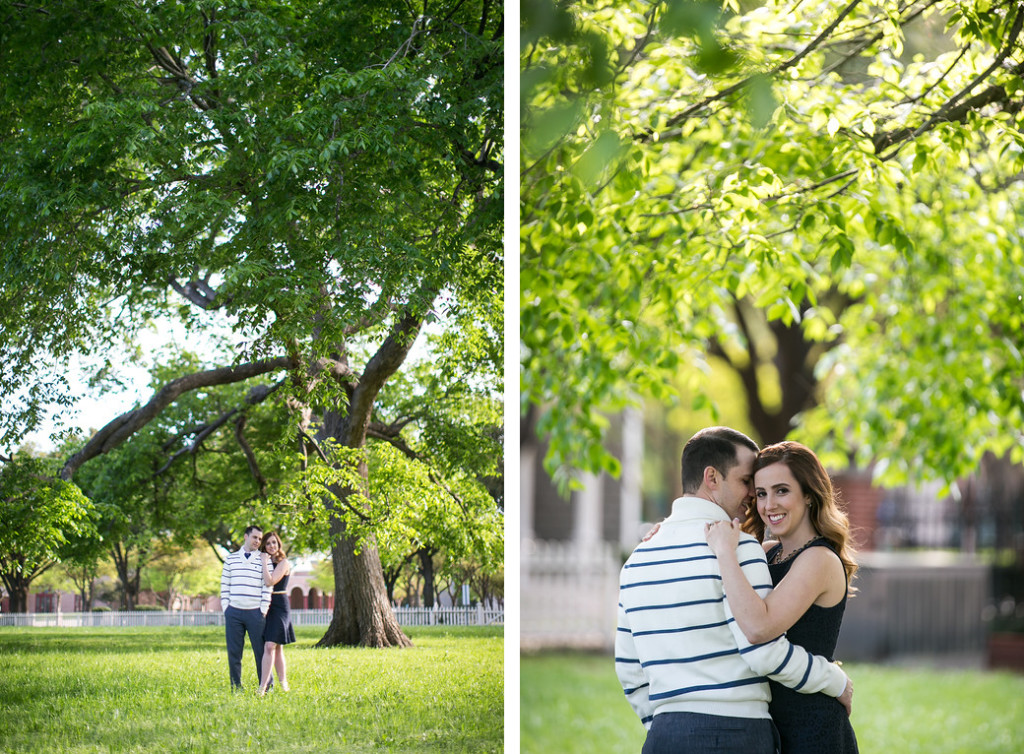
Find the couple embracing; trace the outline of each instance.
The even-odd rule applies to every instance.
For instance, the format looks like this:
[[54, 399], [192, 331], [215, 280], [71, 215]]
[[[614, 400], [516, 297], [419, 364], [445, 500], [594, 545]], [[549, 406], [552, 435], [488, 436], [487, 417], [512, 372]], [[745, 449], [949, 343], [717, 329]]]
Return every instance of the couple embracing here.
[[272, 682], [273, 671], [276, 667], [281, 690], [288, 691], [284, 645], [296, 641], [291, 621], [287, 589], [292, 565], [285, 555], [280, 537], [273, 530], [264, 536], [260, 526], [250, 526], [246, 528], [242, 548], [228, 555], [224, 562], [221, 581], [221, 601], [225, 619], [229, 674], [232, 688], [241, 689], [241, 663], [246, 633], [255, 657], [260, 696], [264, 695]]
[[682, 454], [682, 497], [674, 501], [671, 514], [634, 550], [621, 571], [615, 656], [617, 672], [627, 698], [648, 731], [642, 754], [677, 752], [733, 752], [740, 754], [855, 754], [858, 746], [849, 718], [852, 707], [853, 684], [832, 658], [855, 569], [847, 516], [840, 509], [828, 475], [813, 452], [799, 443], [783, 442], [760, 449], [747, 435], [721, 426], [698, 431], [687, 443]]

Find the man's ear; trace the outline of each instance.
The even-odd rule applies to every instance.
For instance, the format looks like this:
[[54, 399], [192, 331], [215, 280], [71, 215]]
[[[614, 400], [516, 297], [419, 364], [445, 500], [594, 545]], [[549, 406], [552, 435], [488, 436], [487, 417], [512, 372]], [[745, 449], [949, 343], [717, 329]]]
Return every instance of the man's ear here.
[[703, 473], [703, 484], [709, 489], [716, 489], [719, 482], [719, 475], [714, 466], [705, 466]]

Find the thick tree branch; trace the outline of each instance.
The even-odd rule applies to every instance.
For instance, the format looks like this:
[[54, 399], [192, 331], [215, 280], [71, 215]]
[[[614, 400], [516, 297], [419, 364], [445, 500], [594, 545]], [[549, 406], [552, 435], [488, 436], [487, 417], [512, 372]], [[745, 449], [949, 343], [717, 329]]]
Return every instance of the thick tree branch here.
[[331, 377], [336, 383], [357, 386], [359, 381], [358, 377], [345, 360], [338, 358], [332, 358], [322, 357], [311, 364], [309, 372], [314, 384], [325, 374]]
[[[423, 324], [427, 307], [410, 309], [395, 322], [387, 338], [365, 366], [360, 381], [351, 394], [349, 414], [351, 424], [349, 434], [350, 442], [355, 441], [354, 447], [361, 446], [372, 416], [373, 403], [386, 381], [399, 369], [406, 358]], [[425, 291], [431, 300], [436, 295], [436, 291]]]
[[421, 461], [425, 459], [421, 454], [411, 448], [405, 440], [400, 434], [400, 430], [396, 429], [393, 425], [385, 425], [378, 422], [373, 422], [368, 428], [366, 436], [387, 442], [397, 449], [404, 455], [413, 460]]
[[491, 0], [485, 0], [482, 8], [480, 21], [477, 30], [477, 36], [482, 36], [486, 30], [491, 4]]
[[484, 169], [499, 175], [503, 173], [503, 164], [489, 156], [490, 149], [485, 148], [479, 157], [471, 151], [467, 149], [460, 150], [460, 156], [468, 163]]
[[89, 460], [117, 448], [135, 433], [155, 418], [181, 395], [196, 389], [239, 382], [274, 371], [293, 368], [295, 363], [287, 356], [278, 358], [210, 370], [185, 376], [172, 381], [159, 390], [145, 405], [123, 414], [110, 422], [96, 433], [79, 452], [68, 458], [60, 474], [61, 479], [70, 480], [78, 469]]
[[217, 22], [217, 16], [216, 9], [213, 9], [208, 16], [204, 11], [200, 11], [203, 18], [204, 28], [206, 32], [203, 39], [204, 58], [206, 70], [211, 79], [216, 79], [218, 76], [216, 50], [217, 37], [213, 29]]
[[381, 438], [395, 436], [399, 434], [410, 424], [419, 419], [424, 417], [425, 413], [422, 412], [417, 414], [406, 415], [387, 424], [380, 422], [372, 422], [368, 430], [376, 433], [374, 436]]
[[206, 424], [199, 424], [188, 427], [167, 439], [161, 446], [161, 450], [165, 452], [169, 451], [172, 447], [176, 446], [183, 438], [195, 435], [203, 430]]
[[[1005, 112], [1016, 113], [1022, 109], [1022, 103], [1012, 101], [1010, 95], [1002, 85], [993, 85], [956, 106], [948, 109], [944, 106], [923, 124], [915, 129], [905, 128], [896, 131], [880, 134], [874, 138], [875, 149], [879, 152], [886, 147], [893, 146], [892, 150], [878, 158], [884, 161], [893, 158], [904, 144], [912, 140], [941, 123], [964, 123], [970, 114], [992, 104], [1003, 104]], [[1015, 68], [1012, 72], [1019, 76], [1024, 70], [1024, 65]]]
[[155, 47], [147, 41], [146, 45], [158, 66], [171, 75], [167, 78], [160, 79], [162, 83], [176, 86], [179, 91], [184, 94], [202, 111], [208, 111], [214, 109], [214, 104], [195, 94], [194, 90], [199, 82], [189, 71], [182, 60], [176, 55], [172, 53], [165, 47]]
[[230, 298], [219, 298], [219, 291], [208, 284], [208, 279], [194, 279], [182, 284], [172, 277], [168, 282], [177, 293], [187, 300], [205, 310], [212, 311], [221, 308], [230, 302]]
[[[194, 456], [204, 441], [233, 417], [244, 411], [246, 406], [251, 406], [262, 402], [283, 385], [284, 380], [272, 385], [259, 385], [252, 388], [245, 400], [245, 406], [232, 408], [210, 423], [196, 426], [184, 433], [178, 435], [163, 446], [165, 450], [178, 439], [184, 436], [194, 434], [194, 438], [187, 446], [180, 449], [162, 466], [154, 472], [153, 477], [159, 476], [165, 472], [182, 456], [188, 454]], [[244, 421], [244, 412], [240, 418]]]

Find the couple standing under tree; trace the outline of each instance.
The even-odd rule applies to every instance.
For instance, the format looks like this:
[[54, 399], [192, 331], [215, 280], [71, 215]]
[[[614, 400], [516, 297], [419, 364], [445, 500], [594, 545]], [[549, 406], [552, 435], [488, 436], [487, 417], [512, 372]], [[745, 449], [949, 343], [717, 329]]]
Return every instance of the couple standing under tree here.
[[264, 538], [261, 527], [249, 525], [246, 529], [242, 548], [229, 554], [224, 563], [221, 582], [221, 602], [225, 617], [226, 637], [230, 680], [233, 688], [241, 689], [241, 663], [246, 633], [253, 650], [259, 682], [259, 695], [263, 695], [272, 684], [273, 669], [277, 671], [278, 680], [283, 691], [288, 691], [284, 645], [295, 642], [295, 634], [291, 623], [287, 589], [292, 566], [285, 555], [282, 542], [276, 532], [268, 532]]
[[823, 465], [807, 447], [787, 441], [760, 449], [747, 435], [721, 426], [698, 431], [687, 443], [682, 454], [682, 497], [673, 502], [672, 512], [634, 551], [622, 569], [615, 654], [617, 672], [627, 698], [648, 731], [642, 754], [733, 752], [748, 754], [857, 754], [857, 743], [849, 718], [852, 707], [853, 684], [832, 658], [855, 568], [847, 523]]

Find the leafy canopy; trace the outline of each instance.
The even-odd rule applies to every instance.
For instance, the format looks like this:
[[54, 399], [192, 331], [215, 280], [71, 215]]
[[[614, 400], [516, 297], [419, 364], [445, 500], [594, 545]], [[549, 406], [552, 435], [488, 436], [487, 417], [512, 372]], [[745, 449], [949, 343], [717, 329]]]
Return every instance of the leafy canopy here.
[[187, 4], [82, 1], [10, 6], [1, 12], [0, 55], [19, 64], [0, 67], [0, 223], [3, 263], [0, 281], [0, 386], [5, 397], [0, 442], [8, 446], [40, 423], [45, 404], [72, 400], [61, 369], [73, 353], [86, 354], [99, 371], [115, 343], [131, 338], [156, 315], [177, 314], [195, 335], [208, 328], [215, 314], [235, 329], [226, 360], [276, 356], [331, 357], [357, 331], [366, 342], [379, 341], [398, 311], [457, 318], [463, 310], [495, 320], [493, 291], [500, 289], [500, 17], [481, 14], [480, 3], [458, 3], [418, 19], [404, 3], [247, 2], [243, 0]]
[[[705, 401], [710, 342], [747, 347], [749, 337], [728, 314], [738, 300], [753, 305], [773, 321], [796, 324], [827, 353], [818, 363], [817, 406], [797, 418], [794, 432], [837, 464], [887, 459], [879, 470], [892, 482], [914, 475], [954, 478], [972, 470], [987, 449], [1024, 462], [1024, 304], [1024, 247], [1019, 214], [1024, 145], [1020, 124], [1024, 13], [1017, 3], [938, 1], [882, 4], [780, 1], [570, 3], [533, 0], [524, 4], [522, 47], [521, 341], [523, 405], [539, 408], [538, 431], [551, 442], [546, 464], [566, 484], [573, 468], [617, 470], [617, 463], [600, 445], [607, 423], [604, 416], [640, 399]], [[690, 374], [688, 396], [675, 391], [679, 373]], [[826, 296], [847, 302], [839, 309], [823, 305]]]

